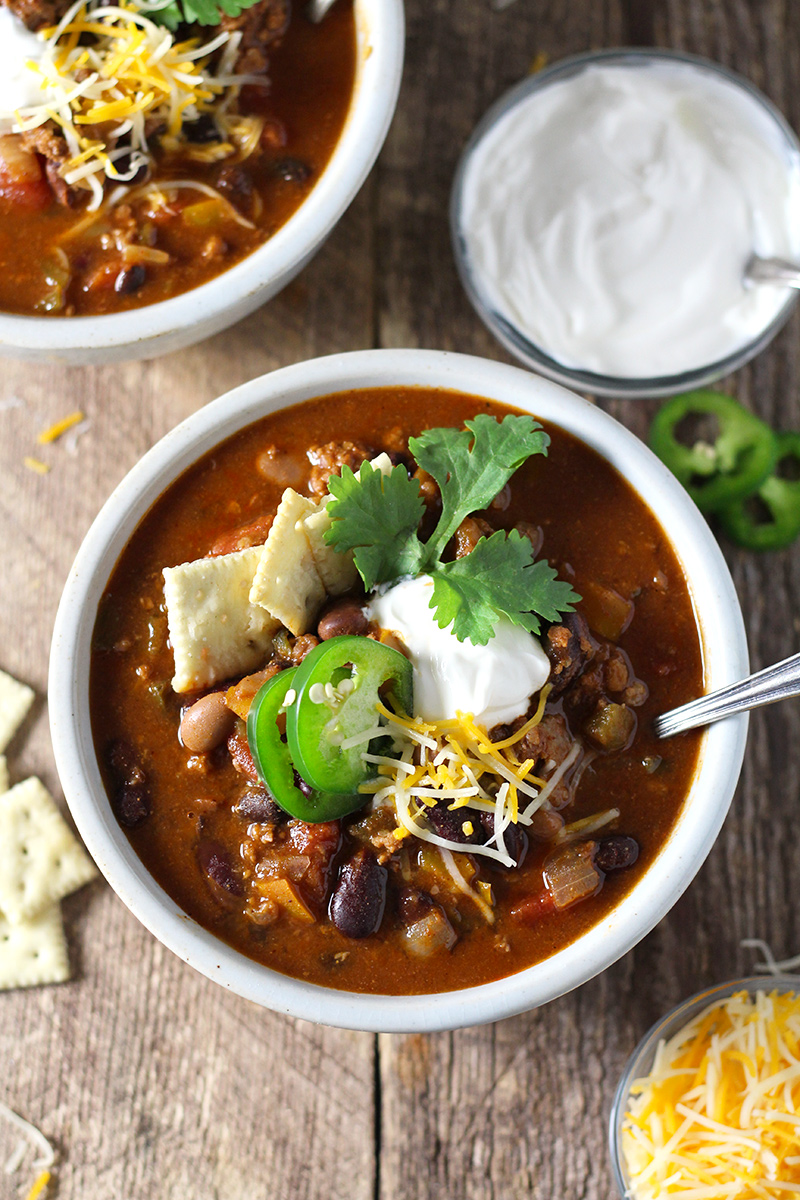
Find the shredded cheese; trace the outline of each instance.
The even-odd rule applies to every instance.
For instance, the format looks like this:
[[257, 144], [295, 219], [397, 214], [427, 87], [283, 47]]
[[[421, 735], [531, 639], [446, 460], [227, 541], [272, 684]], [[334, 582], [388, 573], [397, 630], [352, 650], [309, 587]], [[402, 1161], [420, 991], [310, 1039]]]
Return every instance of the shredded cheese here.
[[24, 456], [23, 461], [26, 468], [38, 474], [43, 475], [49, 473], [50, 469], [49, 465], [34, 457], [30, 456]]
[[[434, 832], [425, 816], [426, 810], [445, 800], [453, 812], [466, 807], [494, 815], [494, 834], [483, 844], [469, 844], [469, 853], [512, 866], [516, 865], [506, 846], [505, 833], [511, 824], [530, 824], [534, 814], [581, 753], [578, 742], [548, 782], [532, 775], [533, 760], [518, 761], [513, 753], [526, 734], [541, 721], [549, 688], [543, 688], [535, 715], [514, 734], [500, 742], [493, 743], [471, 714], [459, 713], [456, 719], [436, 722], [396, 715], [380, 703], [376, 706], [382, 724], [369, 731], [369, 738], [388, 733], [394, 739], [391, 754], [371, 755], [365, 751], [363, 760], [377, 767], [377, 779], [362, 786], [362, 791], [374, 794], [373, 807], [393, 806], [398, 824], [394, 837], [399, 841], [410, 835], [436, 846], [444, 854], [463, 853], [465, 847]], [[523, 813], [518, 800], [521, 793], [529, 802]], [[612, 809], [610, 815], [603, 814], [602, 825], [618, 814]], [[485, 905], [470, 888], [470, 893], [485, 913]]]
[[752, 997], [743, 991], [706, 1008], [667, 1042], [660, 1042], [651, 1073], [631, 1086], [632, 1100], [622, 1128], [622, 1148], [630, 1182], [629, 1195], [635, 1200], [661, 1200], [665, 1197], [754, 1200], [800, 1194], [800, 993], [758, 992]]
[[80, 411], [76, 411], [56, 422], [39, 434], [36, 441], [41, 445], [50, 443], [60, 438], [63, 433], [84, 420], [84, 414]]
[[67, 143], [70, 157], [58, 169], [68, 185], [89, 189], [92, 194], [88, 209], [95, 212], [103, 202], [106, 181], [131, 182], [143, 166], [149, 165], [148, 127], [163, 129], [162, 145], [169, 153], [188, 143], [184, 126], [211, 112], [219, 123], [220, 141], [213, 149], [193, 147], [194, 157], [207, 162], [222, 156], [219, 147], [226, 144], [226, 154], [238, 151], [243, 158], [254, 149], [262, 128], [228, 114], [243, 84], [265, 86], [265, 76], [234, 73], [242, 33], [222, 32], [205, 42], [196, 37], [177, 42], [172, 32], [150, 20], [132, 0], [106, 5], [100, 0], [77, 0], [57, 25], [39, 32], [44, 48], [40, 62], [28, 62], [28, 69], [37, 74], [43, 100], [0, 115], [13, 119], [12, 130], [19, 134], [55, 122]]

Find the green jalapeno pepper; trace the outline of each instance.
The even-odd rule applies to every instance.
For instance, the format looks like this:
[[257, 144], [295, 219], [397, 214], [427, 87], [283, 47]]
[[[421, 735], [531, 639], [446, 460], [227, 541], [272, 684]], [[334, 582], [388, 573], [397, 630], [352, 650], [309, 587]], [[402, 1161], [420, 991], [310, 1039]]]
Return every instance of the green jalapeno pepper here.
[[287, 709], [287, 739], [292, 758], [303, 779], [319, 790], [332, 793], [352, 793], [376, 772], [364, 762], [363, 756], [378, 733], [371, 738], [363, 736], [378, 726], [377, 704], [385, 691], [397, 710], [411, 713], [413, 696], [411, 663], [400, 652], [369, 638], [357, 636], [340, 636], [323, 642], [305, 657], [295, 676], [296, 699]]
[[777, 468], [761, 483], [750, 497], [739, 500], [719, 511], [718, 516], [722, 528], [731, 539], [744, 548], [760, 550], [780, 549], [790, 544], [800, 533], [800, 478], [785, 478], [777, 473], [783, 463], [792, 462], [800, 475], [800, 433], [783, 433], [776, 435], [777, 451]]
[[247, 733], [249, 746], [258, 773], [271, 795], [284, 811], [301, 821], [312, 823], [334, 820], [363, 806], [367, 797], [359, 795], [330, 795], [311, 788], [306, 792], [297, 785], [297, 774], [288, 746], [281, 735], [278, 719], [293, 686], [298, 668], [282, 670], [263, 684], [253, 700], [247, 719]]
[[[698, 390], [674, 398], [666, 403], [657, 414], [651, 426], [650, 447], [680, 481], [702, 512], [715, 512], [754, 492], [773, 470], [777, 456], [776, 438], [770, 427], [728, 395], [717, 391]], [[720, 428], [714, 442], [699, 440], [689, 447], [677, 439], [676, 430], [685, 417], [705, 415], [715, 417]]]

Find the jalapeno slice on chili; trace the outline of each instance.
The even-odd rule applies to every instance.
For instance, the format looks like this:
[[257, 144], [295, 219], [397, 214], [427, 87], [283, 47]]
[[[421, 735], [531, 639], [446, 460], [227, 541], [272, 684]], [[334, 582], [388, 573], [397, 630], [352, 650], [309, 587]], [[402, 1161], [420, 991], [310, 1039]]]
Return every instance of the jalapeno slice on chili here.
[[334, 820], [363, 806], [367, 797], [355, 794], [345, 795], [330, 795], [309, 787], [306, 792], [297, 784], [298, 776], [287, 744], [282, 736], [278, 721], [294, 683], [298, 668], [292, 668], [281, 671], [263, 684], [254, 699], [248, 714], [247, 725], [248, 742], [258, 774], [275, 800], [286, 813], [302, 821], [312, 823]]
[[380, 699], [390, 699], [396, 710], [411, 713], [413, 695], [411, 663], [400, 652], [369, 638], [358, 636], [341, 636], [323, 642], [309, 653], [297, 669], [294, 685], [298, 697], [287, 709], [287, 739], [293, 760], [302, 777], [318, 790], [335, 793], [351, 793], [376, 772], [362, 758], [373, 740], [379, 738], [377, 705]]
[[[776, 435], [777, 453], [776, 468], [751, 495], [723, 509], [717, 514], [722, 528], [733, 541], [745, 548], [759, 550], [780, 549], [790, 544], [800, 533], [800, 433], [784, 433]], [[781, 468], [792, 464], [796, 478], [786, 477], [778, 473]]]
[[[666, 403], [656, 415], [651, 426], [650, 447], [680, 481], [702, 512], [715, 512], [752, 493], [767, 477], [775, 465], [777, 454], [776, 438], [770, 427], [726, 393], [706, 390], [698, 390], [674, 398]], [[717, 419], [718, 431], [713, 441], [700, 438], [691, 446], [677, 439], [678, 428], [685, 418], [705, 416]]]

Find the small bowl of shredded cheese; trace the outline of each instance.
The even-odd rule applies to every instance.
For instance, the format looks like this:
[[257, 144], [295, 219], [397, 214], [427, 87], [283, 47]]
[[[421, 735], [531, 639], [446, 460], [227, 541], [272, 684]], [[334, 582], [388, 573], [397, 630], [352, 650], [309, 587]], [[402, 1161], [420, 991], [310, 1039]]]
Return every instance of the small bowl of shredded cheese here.
[[613, 1169], [621, 1194], [631, 1200], [662, 1200], [668, 1196], [689, 1200], [748, 1200], [800, 1195], [800, 977], [749, 977], [700, 992], [673, 1009], [648, 1032], [634, 1052], [617, 1089], [610, 1120], [610, 1141]]

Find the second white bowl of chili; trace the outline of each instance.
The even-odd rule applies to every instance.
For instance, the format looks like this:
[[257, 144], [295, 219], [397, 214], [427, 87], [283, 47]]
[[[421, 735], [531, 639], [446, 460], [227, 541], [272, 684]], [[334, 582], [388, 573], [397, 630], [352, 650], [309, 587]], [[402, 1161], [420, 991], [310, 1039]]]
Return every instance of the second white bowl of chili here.
[[[697, 873], [721, 827], [738, 778], [747, 727], [746, 716], [723, 722], [683, 742], [658, 744], [649, 729], [652, 716], [692, 690], [718, 688], [747, 673], [747, 652], [740, 611], [728, 570], [709, 529], [682, 488], [639, 440], [595, 406], [556, 385], [503, 364], [442, 352], [372, 351], [303, 362], [247, 384], [196, 413], [154, 447], [115, 490], [87, 536], [68, 580], [56, 623], [51, 660], [50, 712], [58, 769], [75, 822], [98, 864], [124, 902], [161, 941], [210, 979], [276, 1011], [350, 1028], [391, 1031], [444, 1029], [499, 1019], [546, 1002], [590, 979], [636, 944], [672, 906]], [[578, 606], [593, 627], [582, 634], [606, 680], [638, 715], [637, 732], [617, 757], [590, 731], [591, 754], [581, 759], [586, 800], [556, 817], [549, 835], [532, 825], [524, 886], [491, 871], [490, 919], [479, 921], [473, 899], [449, 914], [460, 937], [426, 958], [413, 943], [432, 906], [447, 909], [446, 888], [422, 845], [411, 871], [422, 870], [429, 896], [420, 910], [419, 888], [398, 882], [378, 936], [359, 938], [343, 935], [324, 909], [342, 860], [355, 850], [346, 825], [333, 849], [289, 824], [295, 871], [306, 872], [318, 853], [331, 871], [318, 894], [295, 887], [313, 917], [284, 915], [265, 930], [245, 924], [240, 882], [271, 877], [272, 848], [256, 842], [238, 793], [244, 780], [224, 765], [220, 796], [205, 808], [157, 797], [139, 826], [138, 764], [108, 765], [121, 728], [127, 727], [146, 779], [194, 770], [177, 738], [182, 699], [170, 691], [171, 655], [164, 630], [158, 634], [159, 567], [233, 551], [262, 538], [254, 508], [230, 516], [230, 480], [250, 497], [249, 470], [260, 478], [260, 502], [270, 508], [313, 441], [315, 465], [293, 481], [318, 495], [331, 429], [349, 454], [388, 450], [406, 462], [405, 437], [431, 426], [455, 426], [474, 413], [508, 414], [497, 404], [542, 420], [553, 438], [548, 458], [535, 460], [485, 514], [494, 528], [523, 530], [522, 510], [539, 522], [546, 555], [584, 598]], [[587, 833], [602, 850], [605, 882], [599, 895], [548, 913], [541, 912], [542, 859]], [[164, 873], [147, 845], [152, 813], [173, 827], [181, 803], [192, 830]], [[210, 475], [217, 475], [228, 505], [227, 528], [203, 524], [186, 509], [222, 512]], [[572, 722], [587, 719], [575, 692], [550, 709], [550, 733], [567, 712]], [[158, 649], [147, 660], [144, 629], [128, 627], [126, 612], [148, 610]], [[633, 839], [642, 857], [626, 876], [613, 856]], [[135, 819], [126, 834], [117, 818], [130, 800]], [[233, 821], [242, 863], [224, 842]], [[195, 774], [194, 794], [214, 790], [206, 776]], [[156, 749], [156, 719], [166, 729], [163, 752]], [[536, 768], [551, 776], [559, 750]], [[628, 799], [633, 791], [640, 800], [639, 824]], [[463, 883], [470, 845], [458, 859]], [[202, 460], [214, 450], [214, 469], [209, 476]], [[158, 526], [169, 531], [161, 543], [151, 537]], [[606, 797], [598, 818], [595, 788]], [[205, 882], [183, 887], [187, 873]], [[118, 770], [129, 780], [115, 792]], [[625, 679], [610, 682], [624, 662]], [[609, 697], [592, 698], [605, 712]]]
[[[4, 163], [5, 148], [19, 136], [4, 137], [0, 147], [0, 207], [4, 207], [0, 243], [6, 271], [0, 297], [0, 353], [27, 360], [85, 364], [149, 358], [186, 347], [216, 333], [249, 314], [283, 288], [320, 248], [359, 190], [383, 145], [397, 102], [404, 54], [403, 0], [342, 0], [318, 27], [311, 24], [300, 5], [295, 6], [283, 40], [268, 44], [268, 104], [254, 119], [261, 129], [258, 153], [240, 160], [252, 147], [226, 147], [230, 157], [216, 164], [214, 153], [225, 154], [219, 117], [201, 116], [178, 158], [156, 158], [157, 173], [136, 186], [106, 184], [106, 197], [97, 213], [89, 211], [79, 192], [78, 208], [53, 202], [41, 211], [16, 211], [14, 186], [3, 191], [11, 163]], [[207, 222], [215, 204], [225, 218], [219, 228]], [[233, 128], [240, 141], [259, 132]], [[23, 150], [36, 171], [36, 154]], [[200, 30], [206, 41], [217, 32]]]

